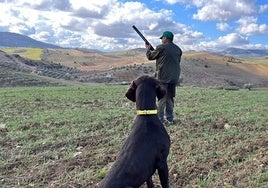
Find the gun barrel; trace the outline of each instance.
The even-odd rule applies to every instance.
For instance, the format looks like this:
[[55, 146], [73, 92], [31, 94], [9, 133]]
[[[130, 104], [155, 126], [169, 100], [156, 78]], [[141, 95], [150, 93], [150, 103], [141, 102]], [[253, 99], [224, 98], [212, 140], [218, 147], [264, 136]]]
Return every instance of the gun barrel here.
[[149, 42], [147, 40], [143, 35], [137, 28], [135, 25], [132, 26], [133, 28], [145, 42]]
[[[138, 29], [135, 25], [132, 26], [133, 28], [144, 41], [147, 45], [152, 45], [148, 42], [148, 41]], [[154, 50], [155, 49], [151, 46], [150, 49], [150, 50]]]

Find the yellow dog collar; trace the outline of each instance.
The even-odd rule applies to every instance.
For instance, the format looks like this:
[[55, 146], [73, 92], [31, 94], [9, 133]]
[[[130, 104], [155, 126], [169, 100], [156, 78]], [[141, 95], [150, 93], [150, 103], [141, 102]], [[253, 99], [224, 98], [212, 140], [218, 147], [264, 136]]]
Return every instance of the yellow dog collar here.
[[150, 115], [157, 114], [157, 110], [138, 110], [137, 113], [139, 115]]

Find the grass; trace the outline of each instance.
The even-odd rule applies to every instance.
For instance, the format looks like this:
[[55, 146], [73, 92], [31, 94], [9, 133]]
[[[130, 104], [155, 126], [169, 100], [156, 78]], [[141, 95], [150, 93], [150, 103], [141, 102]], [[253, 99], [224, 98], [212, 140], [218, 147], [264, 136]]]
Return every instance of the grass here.
[[25, 58], [31, 59], [34, 60], [41, 60], [41, 56], [43, 53], [43, 49], [39, 48], [2, 48], [0, 49], [9, 54], [17, 54]]
[[[1, 126], [0, 135], [0, 187], [94, 187], [105, 175], [110, 164], [114, 161], [119, 150], [130, 131], [135, 114], [135, 105], [123, 96], [128, 86], [118, 86], [96, 84], [88, 86], [76, 87], [72, 86], [4, 88], [0, 89], [0, 122]], [[175, 99], [175, 107], [176, 125], [166, 127], [170, 135], [172, 143], [168, 160], [170, 180], [171, 187], [265, 187], [268, 182], [268, 170], [267, 166], [268, 144], [267, 134], [268, 130], [268, 99], [267, 90], [250, 91], [246, 90], [233, 91], [193, 88], [184, 87], [177, 89], [177, 95]], [[155, 175], [152, 179], [159, 185], [159, 178]]]

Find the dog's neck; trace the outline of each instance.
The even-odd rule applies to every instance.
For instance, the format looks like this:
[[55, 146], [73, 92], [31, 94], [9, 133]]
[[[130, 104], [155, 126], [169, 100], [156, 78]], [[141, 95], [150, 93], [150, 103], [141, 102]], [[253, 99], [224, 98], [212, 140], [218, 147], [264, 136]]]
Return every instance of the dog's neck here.
[[140, 109], [141, 111], [148, 110], [155, 110], [157, 109], [156, 104], [156, 94], [154, 92], [150, 91], [146, 91], [144, 92], [140, 92], [139, 95], [136, 96], [136, 108], [139, 112]]
[[157, 114], [157, 110], [156, 109], [154, 110], [137, 110], [137, 115], [156, 115]]

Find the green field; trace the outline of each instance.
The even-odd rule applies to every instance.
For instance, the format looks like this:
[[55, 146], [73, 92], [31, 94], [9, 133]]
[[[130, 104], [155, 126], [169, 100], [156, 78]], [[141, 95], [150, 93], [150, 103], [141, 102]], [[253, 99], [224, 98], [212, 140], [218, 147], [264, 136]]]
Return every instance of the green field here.
[[[128, 86], [120, 86], [93, 84], [95, 85], [76, 87], [72, 86], [52, 87], [33, 87], [1, 88], [0, 97], [0, 187], [96, 187], [96, 185], [106, 173], [108, 167], [114, 160], [130, 131], [135, 114], [135, 104], [123, 97]], [[245, 90], [232, 91], [183, 87], [177, 89], [175, 109], [176, 115], [176, 124], [166, 127], [172, 143], [168, 161], [171, 188], [185, 187], [265, 187], [268, 183], [268, 90], [249, 91]], [[159, 186], [159, 177], [155, 175], [152, 180]]]
[[15, 47], [17, 48], [0, 48], [0, 49], [9, 54], [17, 54], [25, 58], [27, 58], [33, 60], [41, 60], [41, 57], [43, 53], [43, 49], [39, 48], [19, 48]]

